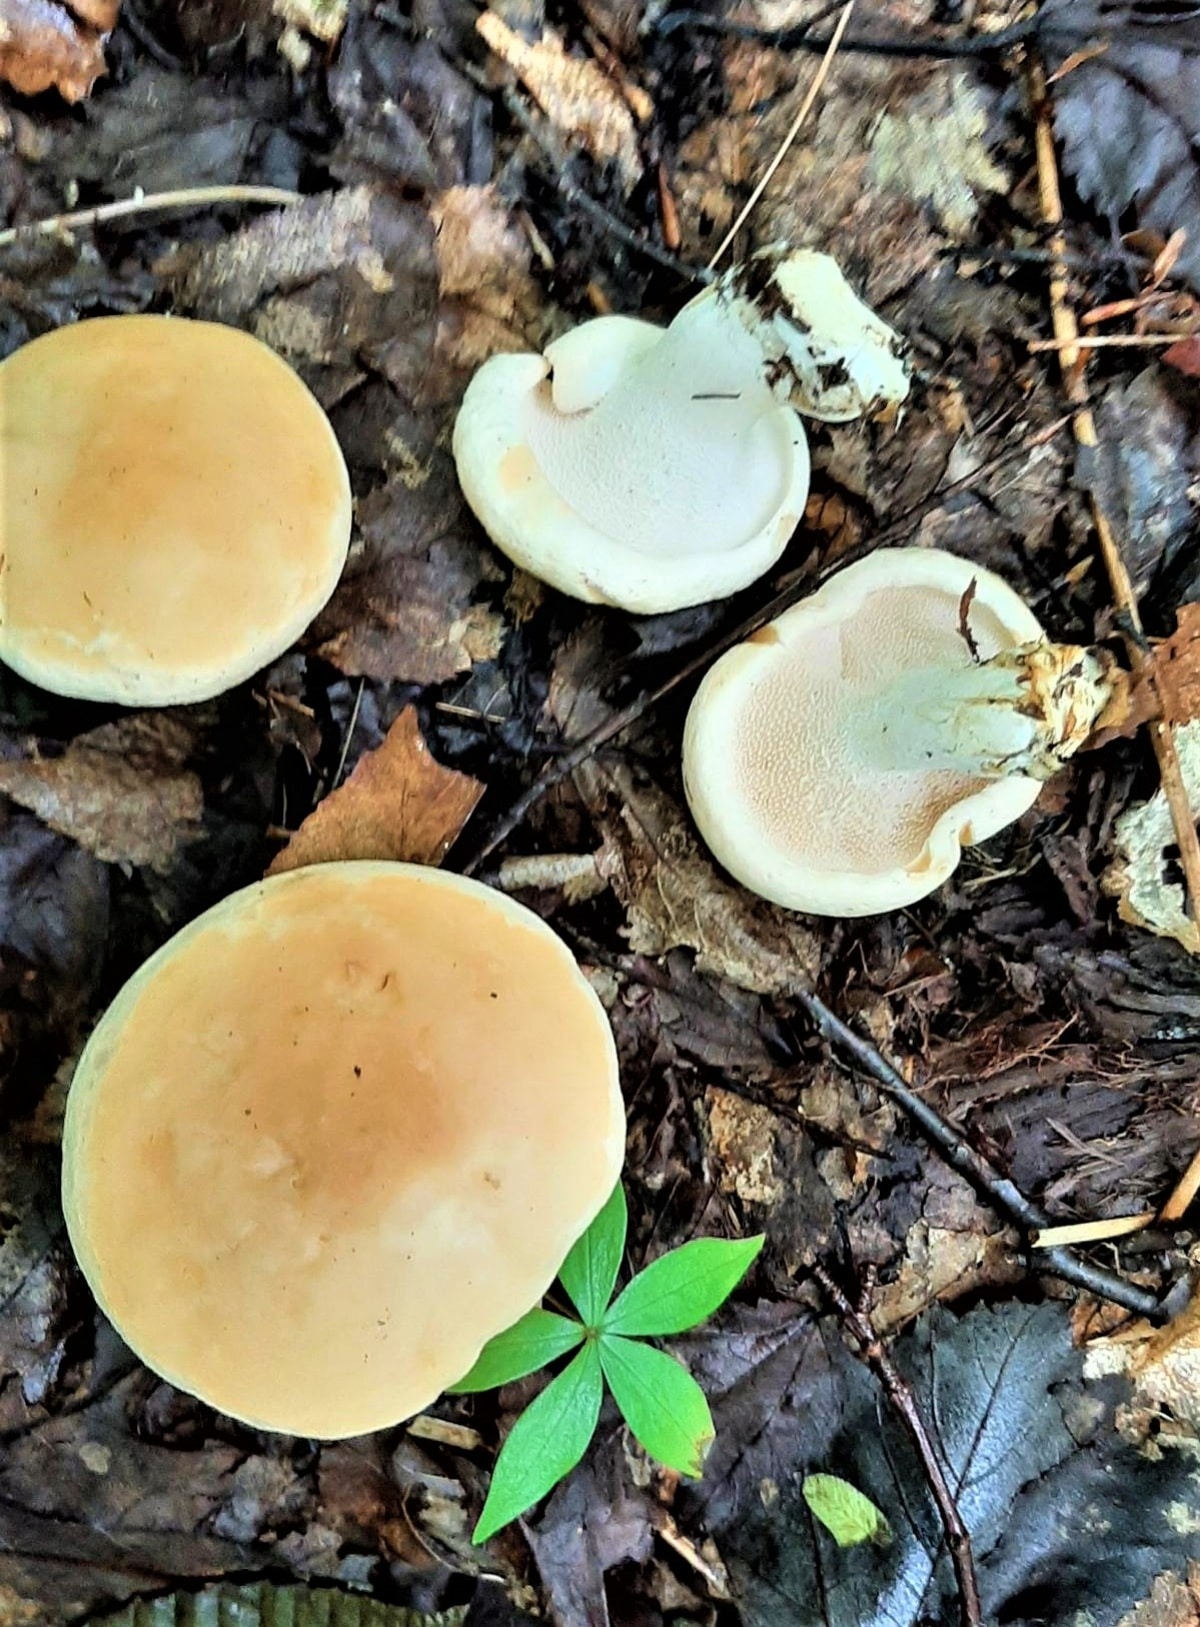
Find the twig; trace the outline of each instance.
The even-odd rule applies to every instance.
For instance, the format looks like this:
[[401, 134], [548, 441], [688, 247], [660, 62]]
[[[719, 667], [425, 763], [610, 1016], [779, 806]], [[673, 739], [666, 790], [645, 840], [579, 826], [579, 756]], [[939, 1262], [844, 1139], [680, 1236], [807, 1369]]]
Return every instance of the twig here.
[[857, 1346], [857, 1355], [876, 1378], [911, 1441], [919, 1459], [940, 1518], [959, 1593], [960, 1620], [964, 1627], [982, 1627], [983, 1613], [971, 1539], [910, 1385], [897, 1369], [865, 1310], [858, 1309], [819, 1262], [812, 1267], [812, 1276], [834, 1308], [845, 1331]]
[[567, 203], [576, 206], [606, 232], [634, 251], [656, 262], [687, 282], [710, 282], [711, 277], [708, 271], [688, 264], [646, 237], [642, 233], [601, 204], [580, 186], [571, 176], [571, 162], [528, 110], [519, 94], [507, 86], [502, 97], [505, 107], [538, 148], [553, 172], [554, 184]]
[[[993, 33], [979, 33], [953, 37], [850, 36], [843, 41], [843, 49], [866, 54], [914, 58], [927, 57], [983, 57], [1002, 54], [1046, 31], [1042, 19], [1035, 16]], [[773, 29], [727, 20], [693, 10], [681, 10], [668, 13], [653, 31], [662, 37], [685, 28], [760, 43], [783, 51], [803, 50], [815, 53], [827, 50], [831, 37], [812, 32], [820, 17], [790, 28]]]
[[[1116, 606], [1125, 620], [1125, 649], [1135, 680], [1148, 686], [1160, 712], [1148, 725], [1180, 854], [1191, 918], [1200, 929], [1200, 841], [1180, 766], [1173, 729], [1164, 714], [1152, 653], [1144, 635], [1136, 596], [1116, 535], [1094, 487], [1089, 494], [1093, 520]], [[1062, 266], [1055, 266], [1049, 277], [1049, 299], [1055, 339], [1061, 343], [1060, 358], [1064, 391], [1073, 408], [1073, 428], [1078, 447], [1092, 451], [1100, 444], [1096, 425], [1078, 364], [1080, 353], [1078, 324], [1069, 299], [1068, 279]], [[1046, 80], [1041, 64], [1031, 62], [1029, 72], [1034, 109], [1037, 168], [1042, 217], [1051, 229], [1050, 248], [1065, 253], [1064, 216]]]
[[[946, 1157], [948, 1161], [1026, 1233], [1047, 1225], [1045, 1213], [1027, 1198], [1013, 1182], [1003, 1175], [927, 1102], [913, 1092], [895, 1067], [871, 1044], [838, 1018], [816, 994], [803, 990], [796, 995], [825, 1041], [871, 1078], [899, 1105]], [[1060, 1246], [1039, 1252], [1038, 1267], [1152, 1321], [1161, 1322], [1166, 1317], [1155, 1296], [1132, 1285], [1114, 1273], [1076, 1258]]]
[[[491, 828], [484, 841], [461, 866], [462, 874], [471, 875], [508, 839], [543, 797], [682, 684], [690, 680], [728, 649], [746, 639], [798, 599], [813, 592], [813, 584], [807, 579], [794, 583], [772, 597], [759, 610], [721, 635], [715, 643], [693, 656], [654, 689], [648, 691], [584, 736], [578, 743], [548, 763]], [[907, 536], [923, 517], [944, 505], [950, 498], [973, 489], [995, 472], [1028, 458], [1031, 447], [1046, 443], [1062, 430], [1068, 421], [1065, 417], [1018, 447], [1010, 447], [909, 510], [881, 530], [873, 540], [872, 547], [887, 546]]]
[[1158, 1217], [1154, 1212], [1145, 1212], [1137, 1215], [1055, 1225], [1040, 1230], [1031, 1238], [1031, 1246], [1037, 1250], [1063, 1245], [1077, 1245], [1108, 1241], [1140, 1232], [1153, 1224]]
[[803, 100], [799, 110], [778, 149], [767, 166], [747, 201], [709, 261], [707, 268], [711, 272], [723, 257], [761, 198], [773, 176], [797, 137], [801, 128], [822, 90], [857, 0], [846, 0], [835, 27], [828, 40], [822, 60]]
[[1178, 1183], [1159, 1213], [1159, 1218], [1165, 1222], [1177, 1222], [1181, 1220], [1200, 1190], [1200, 1149], [1198, 1149]]
[[1027, 341], [1030, 352], [1061, 352], [1114, 347], [1153, 348], [1183, 342], [1196, 336], [1191, 333], [1171, 333], [1165, 334], [1111, 335], [1091, 335]]
[[31, 237], [51, 235], [162, 210], [192, 209], [229, 204], [256, 204], [288, 206], [302, 201], [303, 194], [281, 188], [257, 185], [214, 185], [135, 195], [129, 198], [57, 215], [0, 231], [0, 248]]

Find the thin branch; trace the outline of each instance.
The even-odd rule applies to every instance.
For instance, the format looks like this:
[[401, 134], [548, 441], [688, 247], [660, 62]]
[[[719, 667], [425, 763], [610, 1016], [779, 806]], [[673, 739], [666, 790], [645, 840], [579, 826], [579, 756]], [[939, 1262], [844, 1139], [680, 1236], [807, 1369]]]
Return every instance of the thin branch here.
[[[1160, 713], [1148, 725], [1176, 838], [1192, 920], [1200, 930], [1200, 840], [1180, 765], [1173, 728], [1164, 713], [1151, 649], [1144, 636], [1137, 599], [1116, 534], [1094, 487], [1089, 494], [1094, 524], [1114, 600], [1124, 622], [1126, 652], [1135, 680], [1147, 685]], [[1055, 339], [1061, 343], [1060, 360], [1065, 395], [1073, 408], [1073, 428], [1078, 447], [1092, 452], [1100, 442], [1081, 371], [1078, 324], [1069, 297], [1069, 282], [1064, 268], [1058, 264], [1049, 275], [1049, 300]], [[1045, 73], [1039, 64], [1031, 62], [1029, 72], [1035, 119], [1035, 141], [1041, 208], [1044, 221], [1051, 228], [1050, 247], [1057, 253], [1065, 253], [1064, 214]]]
[[53, 216], [0, 231], [0, 249], [32, 237], [55, 235], [112, 221], [161, 211], [188, 210], [233, 204], [293, 205], [302, 201], [303, 194], [281, 188], [257, 185], [215, 185], [180, 189], [150, 194], [136, 194], [129, 198]]
[[877, 1334], [865, 1310], [858, 1310], [822, 1265], [816, 1263], [811, 1274], [836, 1311], [843, 1328], [857, 1346], [856, 1354], [875, 1376], [913, 1444], [938, 1512], [959, 1591], [960, 1620], [964, 1627], [982, 1627], [983, 1610], [970, 1535], [954, 1497], [910, 1385], [892, 1362], [889, 1352]]
[[688, 264], [657, 244], [596, 200], [572, 178], [571, 161], [551, 135], [531, 113], [518, 93], [510, 87], [506, 87], [501, 97], [508, 112], [529, 136], [551, 169], [553, 182], [565, 201], [587, 215], [605, 232], [632, 250], [664, 267], [686, 282], [708, 282], [712, 279], [708, 271]]
[[[815, 993], [803, 991], [795, 996], [806, 1009], [822, 1038], [883, 1089], [941, 1151], [948, 1162], [1026, 1233], [1046, 1227], [1048, 1217], [969, 1143], [961, 1133], [909, 1087], [899, 1072], [874, 1046], [837, 1017]], [[1037, 1267], [1152, 1321], [1162, 1322], [1167, 1318], [1155, 1296], [1131, 1284], [1113, 1272], [1080, 1260], [1060, 1246], [1038, 1252]]]
[[1028, 349], [1032, 352], [1053, 352], [1078, 351], [1102, 348], [1149, 348], [1166, 347], [1195, 338], [1195, 334], [1178, 332], [1165, 334], [1114, 335], [1092, 335], [1028, 341]]
[[1200, 1150], [1197, 1150], [1183, 1175], [1161, 1210], [1159, 1217], [1163, 1222], [1177, 1222], [1182, 1219], [1200, 1190]]
[[[696, 676], [719, 656], [761, 628], [797, 600], [813, 592], [813, 583], [807, 579], [795, 582], [769, 599], [765, 605], [688, 660], [665, 680], [616, 713], [544, 767], [535, 780], [522, 792], [490, 829], [484, 841], [461, 866], [462, 874], [471, 875], [512, 835], [542, 798], [676, 689]], [[1069, 422], [1065, 417], [1019, 447], [1010, 447], [898, 517], [874, 536], [872, 547], [887, 546], [908, 537], [923, 517], [943, 506], [951, 498], [974, 489], [994, 473], [1028, 459], [1030, 447], [1047, 443]]]
[[714, 270], [759, 202], [771, 180], [791, 147], [822, 90], [857, 0], [846, 0], [830, 38], [821, 62], [798, 111], [782, 142], [761, 176], [747, 201], [709, 261], [707, 270]]
[[[942, 37], [853, 35], [843, 40], [843, 49], [860, 53], [909, 58], [933, 57], [940, 58], [999, 56], [1035, 37], [1044, 29], [1041, 19], [1035, 16], [995, 32]], [[755, 42], [784, 51], [801, 50], [816, 53], [828, 50], [831, 36], [814, 33], [814, 25], [822, 16], [789, 28], [773, 29], [723, 19], [693, 10], [681, 10], [668, 13], [653, 29], [661, 37], [685, 29]]]

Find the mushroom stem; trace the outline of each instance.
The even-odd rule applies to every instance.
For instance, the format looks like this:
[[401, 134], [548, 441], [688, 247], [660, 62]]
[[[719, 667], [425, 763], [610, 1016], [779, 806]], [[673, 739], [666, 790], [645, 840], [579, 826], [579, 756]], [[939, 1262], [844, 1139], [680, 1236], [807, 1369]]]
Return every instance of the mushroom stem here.
[[877, 706], [855, 716], [853, 745], [863, 760], [879, 768], [898, 770], [949, 770], [976, 778], [1000, 779], [1019, 774], [1038, 781], [1050, 779], [1087, 740], [1122, 688], [1125, 675], [1105, 651], [1041, 641], [1015, 647], [960, 668], [932, 667], [909, 672], [892, 684]]

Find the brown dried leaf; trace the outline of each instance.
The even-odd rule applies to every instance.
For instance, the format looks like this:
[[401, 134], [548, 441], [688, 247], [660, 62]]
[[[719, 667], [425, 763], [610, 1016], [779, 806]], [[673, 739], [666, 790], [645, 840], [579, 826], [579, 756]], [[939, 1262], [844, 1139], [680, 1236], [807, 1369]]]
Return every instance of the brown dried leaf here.
[[473, 778], [442, 766], [432, 757], [421, 734], [415, 709], [410, 706], [396, 719], [380, 747], [362, 757], [348, 780], [323, 800], [273, 861], [267, 873], [272, 875], [310, 865], [345, 860], [386, 860], [439, 864], [482, 797], [484, 787]]
[[1165, 716], [1174, 724], [1185, 724], [1200, 715], [1200, 603], [1185, 603], [1176, 612], [1176, 631], [1156, 648], [1154, 669]]
[[75, 738], [62, 756], [46, 759], [35, 752], [27, 759], [0, 763], [0, 791], [32, 812], [54, 831], [71, 838], [103, 861], [167, 870], [179, 845], [191, 836], [204, 808], [199, 778], [184, 766], [192, 745], [192, 731], [182, 719], [167, 712], [132, 715]]
[[1118, 1411], [1118, 1423], [1125, 1436], [1139, 1442], [1151, 1436], [1160, 1441], [1200, 1441], [1200, 1299], [1195, 1298], [1164, 1328], [1154, 1329], [1147, 1324], [1097, 1340], [1087, 1347], [1086, 1371], [1089, 1377], [1118, 1373], [1132, 1383], [1132, 1396]]
[[96, 79], [106, 72], [103, 43], [117, 20], [120, 0], [75, 0], [71, 7], [54, 0], [0, 0], [0, 76], [23, 95], [33, 95], [54, 87], [71, 103], [87, 98]]
[[1163, 352], [1162, 361], [1190, 377], [1200, 377], [1200, 335], [1192, 335], [1191, 337], [1176, 343]]
[[1150, 1595], [1122, 1618], [1116, 1627], [1200, 1627], [1200, 1565], [1193, 1561], [1189, 1565], [1186, 1579], [1176, 1571], [1165, 1572], [1155, 1579]]
[[703, 851], [683, 810], [658, 787], [637, 777], [627, 764], [601, 769], [593, 765], [580, 780], [596, 782], [603, 805], [596, 811], [604, 839], [599, 865], [630, 914], [627, 935], [633, 952], [659, 957], [678, 945], [696, 950], [698, 967], [754, 992], [779, 994], [807, 985], [819, 966], [820, 940], [796, 916], [775, 908], [721, 877]]
[[580, 142], [597, 161], [614, 161], [628, 191], [641, 176], [636, 131], [630, 108], [595, 61], [569, 56], [558, 36], [547, 29], [540, 40], [530, 44], [514, 31], [493, 11], [487, 9], [477, 18], [476, 27], [491, 49], [512, 67], [558, 130]]

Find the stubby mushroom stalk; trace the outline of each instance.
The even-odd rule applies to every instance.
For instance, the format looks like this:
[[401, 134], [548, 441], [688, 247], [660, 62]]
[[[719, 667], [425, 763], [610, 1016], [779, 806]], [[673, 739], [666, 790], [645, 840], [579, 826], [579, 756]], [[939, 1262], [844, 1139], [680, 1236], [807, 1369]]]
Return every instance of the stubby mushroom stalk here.
[[573, 596], [644, 613], [667, 611], [731, 594], [757, 578], [777, 560], [803, 512], [810, 475], [806, 440], [797, 409], [831, 420], [857, 416], [876, 403], [901, 401], [909, 388], [898, 338], [858, 300], [827, 255], [773, 252], [734, 269], [693, 299], [666, 329], [625, 317], [604, 317], [581, 325], [536, 355], [494, 356], [472, 379], [456, 422], [453, 449], [464, 494], [489, 535], [514, 562]]
[[1018, 774], [1041, 782], [1052, 778], [1087, 740], [1124, 688], [1124, 673], [1104, 650], [1036, 641], [957, 668], [927, 668], [907, 673], [895, 680], [883, 705], [866, 708], [850, 718], [854, 750], [866, 764], [887, 770], [947, 770], [992, 781]]

